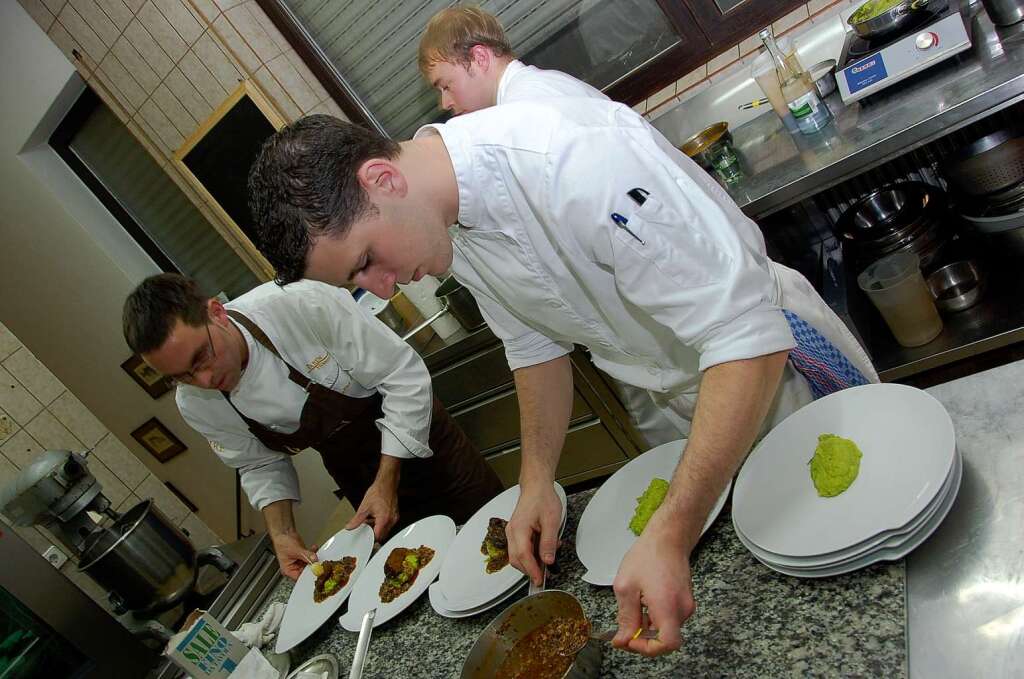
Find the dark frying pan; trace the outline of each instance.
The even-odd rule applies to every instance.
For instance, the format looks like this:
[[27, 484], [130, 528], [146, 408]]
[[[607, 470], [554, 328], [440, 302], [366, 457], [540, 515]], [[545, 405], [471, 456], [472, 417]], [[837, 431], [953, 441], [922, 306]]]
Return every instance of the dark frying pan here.
[[847, 21], [857, 35], [867, 40], [878, 40], [891, 36], [920, 24], [941, 9], [940, 5], [944, 5], [943, 0], [908, 0], [896, 1], [888, 8], [881, 12], [861, 11], [868, 5], [880, 5], [885, 0], [869, 0], [857, 8]]

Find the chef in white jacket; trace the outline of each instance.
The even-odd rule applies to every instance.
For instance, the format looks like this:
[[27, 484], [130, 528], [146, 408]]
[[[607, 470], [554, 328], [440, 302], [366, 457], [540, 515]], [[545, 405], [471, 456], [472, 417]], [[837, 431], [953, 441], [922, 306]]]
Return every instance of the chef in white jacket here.
[[[608, 97], [592, 86], [560, 71], [528, 66], [514, 57], [514, 51], [498, 19], [477, 6], [458, 5], [440, 10], [428, 22], [418, 48], [418, 66], [424, 78], [438, 93], [441, 107], [458, 115], [505, 103], [561, 97], [593, 98], [608, 101]], [[638, 431], [650, 447], [677, 440], [688, 433], [689, 423], [655, 403], [647, 391], [618, 380], [611, 381]]]
[[[523, 455], [520, 499], [507, 531], [513, 563], [537, 580], [541, 570], [531, 555], [537, 539], [542, 560], [554, 561], [560, 507], [551, 486], [571, 411], [571, 369], [567, 355], [575, 342], [589, 347], [595, 364], [614, 377], [650, 391], [666, 407], [693, 422], [687, 446], [665, 500], [621, 564], [613, 586], [619, 606], [617, 646], [653, 656], [680, 646], [680, 625], [694, 610], [688, 558], [711, 508], [759, 434], [820, 393], [876, 379], [869, 360], [846, 329], [799, 274], [768, 260], [760, 232], [708, 175], [671, 146], [628, 106], [590, 98], [556, 98], [493, 107], [421, 129], [413, 140], [399, 144], [328, 116], [309, 116], [276, 133], [263, 148], [250, 173], [249, 186], [258, 245], [285, 280], [303, 275], [336, 284], [352, 281], [384, 297], [398, 284], [451, 269], [475, 296], [492, 330], [502, 339], [515, 379], [521, 414]], [[658, 639], [632, 639], [642, 621], [642, 605], [646, 607]], [[823, 368], [818, 380], [794, 369], [791, 353], [800, 365]]]
[[393, 529], [441, 512], [461, 523], [501, 490], [501, 482], [432, 394], [430, 378], [422, 359], [390, 329], [358, 305], [348, 291], [310, 280], [283, 286], [267, 282], [225, 304], [201, 294], [195, 281], [175, 273], [148, 277], [127, 298], [124, 309], [125, 340], [151, 367], [179, 381], [175, 401], [186, 423], [204, 436], [224, 463], [239, 470], [241, 483], [252, 505], [263, 513], [283, 574], [294, 579], [315, 555], [306, 546], [294, 524], [292, 504], [300, 500], [300, 487], [291, 456], [307, 448], [317, 449], [328, 472], [357, 512], [346, 528], [370, 523], [379, 542]]

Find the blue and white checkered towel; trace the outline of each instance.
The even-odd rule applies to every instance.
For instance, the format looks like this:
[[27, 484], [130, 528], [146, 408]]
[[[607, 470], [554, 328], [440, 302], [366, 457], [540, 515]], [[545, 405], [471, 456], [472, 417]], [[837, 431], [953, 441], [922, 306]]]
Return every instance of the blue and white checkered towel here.
[[868, 380], [863, 375], [825, 336], [794, 313], [784, 309], [783, 313], [790, 326], [798, 347], [790, 351], [789, 360], [793, 365], [808, 381], [816, 399], [849, 387], [868, 384]]

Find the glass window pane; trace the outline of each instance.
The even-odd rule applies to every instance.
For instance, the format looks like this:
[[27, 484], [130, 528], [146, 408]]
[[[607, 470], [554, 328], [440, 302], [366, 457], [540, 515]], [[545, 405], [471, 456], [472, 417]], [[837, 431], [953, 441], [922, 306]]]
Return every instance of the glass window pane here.
[[[395, 139], [409, 138], [419, 126], [443, 117], [436, 94], [421, 78], [416, 63], [419, 39], [430, 16], [453, 3], [449, 0], [425, 0], [415, 3], [387, 1], [282, 0], [381, 125]], [[680, 41], [655, 0], [484, 0], [478, 5], [499, 18], [515, 50], [526, 63], [565, 71], [602, 90]]]
[[105, 105], [99, 104], [70, 142], [71, 149], [96, 176], [181, 272], [198, 280], [203, 290], [212, 295], [222, 291], [233, 299], [259, 284], [259, 280], [130, 132]]
[[744, 3], [748, 0], [715, 0], [715, 4], [721, 11], [724, 15]]

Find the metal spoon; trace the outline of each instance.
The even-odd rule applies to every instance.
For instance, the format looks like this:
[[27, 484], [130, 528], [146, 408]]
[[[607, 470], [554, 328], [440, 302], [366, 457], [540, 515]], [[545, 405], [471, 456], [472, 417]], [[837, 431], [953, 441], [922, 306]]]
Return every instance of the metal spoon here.
[[537, 562], [540, 566], [542, 571], [540, 586], [535, 584], [531, 578], [528, 590], [528, 596], [544, 591], [546, 586], [546, 580], [548, 572], [548, 567], [541, 557], [540, 552], [540, 541], [538, 536], [535, 541], [535, 550], [534, 555]]
[[365, 613], [363, 617], [355, 651], [352, 662], [349, 679], [361, 679], [372, 632], [373, 626], [373, 622], [376, 612], [376, 608], [372, 608]]
[[[611, 628], [599, 633], [594, 633], [591, 627], [589, 634], [585, 637], [580, 637], [580, 643], [576, 646], [572, 648], [565, 648], [559, 649], [558, 654], [562, 656], [574, 656], [582, 650], [591, 639], [603, 642], [610, 642], [617, 634], [619, 628]], [[658, 630], [640, 628], [632, 639], [654, 639], [658, 638]]]

